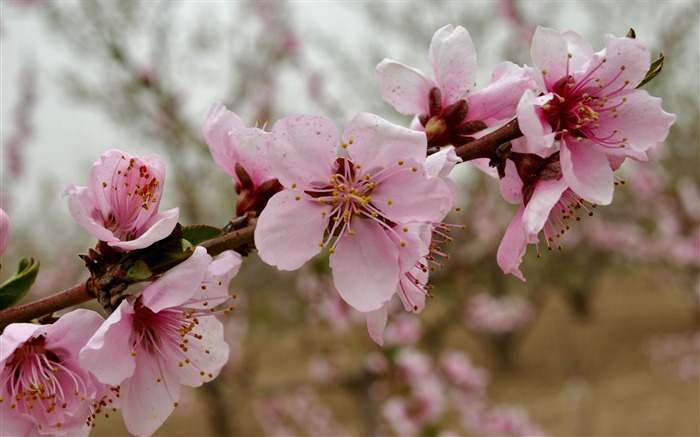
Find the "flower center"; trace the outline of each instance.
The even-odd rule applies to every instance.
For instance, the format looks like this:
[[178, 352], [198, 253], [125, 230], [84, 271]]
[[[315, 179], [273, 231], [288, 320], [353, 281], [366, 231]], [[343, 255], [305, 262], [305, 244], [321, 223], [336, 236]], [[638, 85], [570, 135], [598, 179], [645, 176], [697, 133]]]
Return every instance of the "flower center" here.
[[88, 389], [84, 381], [85, 375], [78, 372], [45, 347], [45, 335], [30, 339], [15, 351], [12, 358], [3, 370], [0, 385], [5, 388], [1, 391], [9, 394], [9, 399], [3, 399], [0, 394], [0, 402], [9, 402], [11, 410], [16, 408], [19, 412], [41, 418], [40, 423], [51, 424], [57, 428], [62, 426], [63, 411], [71, 406], [70, 412], [74, 411], [75, 405], [86, 400]]
[[[605, 84], [594, 74], [608, 61], [604, 58], [584, 76], [577, 78], [569, 74], [554, 85], [551, 90], [554, 96], [544, 107], [546, 119], [557, 134], [557, 140], [568, 137], [580, 142], [587, 138], [602, 146], [613, 148], [624, 147], [628, 138], [621, 136], [618, 129], [610, 126], [612, 120], [617, 119], [619, 115], [618, 110], [626, 101], [627, 97], [615, 98], [631, 84], [628, 80], [620, 81], [621, 76], [625, 70], [625, 65], [621, 66], [617, 74]], [[601, 128], [601, 119], [605, 120], [604, 124], [605, 128]], [[569, 71], [569, 60], [567, 60], [567, 71]]]
[[104, 189], [108, 191], [107, 196], [113, 209], [105, 220], [105, 227], [114, 233], [116, 237], [125, 240], [133, 239], [140, 228], [156, 213], [161, 193], [160, 181], [151, 173], [148, 167], [134, 158], [128, 160], [122, 155], [122, 160], [113, 176], [111, 181], [102, 183]]

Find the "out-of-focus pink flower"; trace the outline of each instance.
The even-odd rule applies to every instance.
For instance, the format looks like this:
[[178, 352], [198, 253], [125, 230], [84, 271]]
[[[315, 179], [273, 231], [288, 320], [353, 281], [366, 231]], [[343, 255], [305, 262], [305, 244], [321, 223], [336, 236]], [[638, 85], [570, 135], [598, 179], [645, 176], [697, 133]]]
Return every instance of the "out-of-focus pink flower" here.
[[296, 270], [326, 246], [331, 245], [330, 264], [336, 289], [346, 302], [361, 312], [375, 311], [381, 308], [396, 292], [402, 274], [412, 268], [429, 250], [430, 223], [442, 219], [451, 208], [452, 195], [448, 186], [441, 178], [430, 176], [423, 167], [426, 155], [425, 135], [390, 123], [373, 114], [361, 113], [349, 122], [344, 131], [339, 156], [338, 147], [341, 138], [331, 120], [320, 116], [289, 116], [275, 123], [268, 143], [270, 166], [285, 189], [272, 198], [260, 216], [255, 233], [255, 242], [262, 260], [283, 270]]
[[0, 209], [0, 257], [3, 255], [8, 245], [10, 238], [11, 228], [10, 221], [8, 215], [3, 211], [5, 210]]
[[470, 405], [463, 409], [463, 417], [465, 428], [469, 429], [477, 435], [487, 436], [520, 437], [538, 437], [546, 435], [543, 431], [530, 422], [527, 412], [519, 407], [505, 406], [501, 405], [491, 408], [476, 404], [477, 405]]
[[534, 311], [530, 303], [521, 297], [511, 296], [493, 297], [486, 293], [481, 293], [470, 298], [465, 310], [465, 322], [468, 326], [476, 331], [493, 334], [499, 334], [513, 332], [520, 330], [530, 323], [534, 316]]
[[0, 338], [0, 416], [2, 420], [0, 427], [2, 435], [22, 436], [37, 435], [87, 435], [90, 429], [91, 416], [111, 390], [101, 383], [79, 363], [78, 353], [105, 320], [93, 311], [79, 309], [66, 314], [53, 324], [43, 325], [24, 323], [12, 324], [5, 328]]
[[522, 68], [507, 61], [500, 64], [495, 68], [490, 85], [476, 92], [467, 94], [475, 82], [477, 69], [476, 52], [470, 36], [465, 28], [446, 25], [434, 34], [429, 51], [429, 61], [436, 80], [431, 79], [418, 70], [386, 58], [376, 66], [376, 74], [379, 80], [382, 97], [400, 113], [419, 115], [418, 119], [428, 135], [429, 146], [462, 145], [468, 141], [469, 136], [485, 128], [514, 117], [518, 101], [524, 91], [535, 87], [531, 68]]
[[447, 378], [448, 382], [451, 387], [456, 387], [466, 395], [476, 396], [480, 396], [485, 393], [485, 389], [489, 381], [489, 376], [486, 370], [474, 366], [468, 356], [464, 353], [456, 351], [449, 351], [442, 354], [440, 361], [441, 369]]
[[80, 352], [81, 362], [103, 382], [121, 388], [122, 412], [128, 430], [135, 435], [150, 435], [165, 421], [177, 405], [181, 385], [196, 387], [215, 378], [228, 359], [229, 348], [223, 337], [223, 324], [214, 317], [217, 313], [215, 306], [226, 300], [229, 282], [237, 272], [241, 262], [240, 256], [232, 251], [224, 252], [213, 261], [204, 248], [198, 246], [190, 258], [169, 271], [145, 288], [142, 294], [134, 299], [125, 299]]
[[75, 220], [89, 233], [112, 247], [123, 250], [131, 250], [144, 248], [168, 236], [177, 224], [180, 209], [176, 208], [163, 212], [158, 212], [165, 176], [165, 165], [163, 159], [157, 154], [139, 157], [117, 150], [109, 150], [94, 164], [90, 172], [87, 187], [77, 187], [69, 183], [61, 194], [68, 197], [69, 209]]
[[408, 316], [405, 313], [393, 319], [392, 323], [389, 324], [384, 334], [384, 340], [386, 345], [389, 346], [400, 345], [407, 346], [416, 344], [422, 333], [422, 329], [421, 322], [414, 317]]
[[619, 161], [629, 157], [638, 160], [647, 160], [646, 150], [665, 139], [676, 117], [661, 110], [661, 99], [652, 97], [645, 91], [636, 88], [646, 75], [650, 64], [650, 55], [643, 43], [630, 38], [617, 38], [611, 35], [606, 36], [606, 48], [594, 54], [590, 44], [574, 32], [560, 33], [548, 28], [538, 27], [533, 38], [531, 53], [536, 72], [535, 77], [543, 94], [538, 96], [529, 90], [524, 93], [517, 109], [520, 128], [527, 140], [529, 152], [549, 155], [557, 141], [561, 155], [561, 166], [566, 185], [588, 201], [599, 204], [609, 204], [612, 200], [614, 180], [610, 160]]

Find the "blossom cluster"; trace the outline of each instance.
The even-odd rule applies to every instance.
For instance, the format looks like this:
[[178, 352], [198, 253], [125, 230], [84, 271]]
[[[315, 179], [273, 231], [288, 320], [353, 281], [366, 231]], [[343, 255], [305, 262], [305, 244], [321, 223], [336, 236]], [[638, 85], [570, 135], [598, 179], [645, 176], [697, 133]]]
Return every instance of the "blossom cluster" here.
[[[297, 270], [322, 252], [327, 253], [337, 296], [366, 317], [368, 333], [376, 343], [391, 346], [416, 337], [416, 327], [402, 318], [383, 336], [391, 301], [399, 302], [407, 312], [421, 312], [432, 293], [428, 275], [450, 257], [445, 249], [456, 226], [444, 222], [455, 204], [458, 188], [448, 177], [455, 165], [465, 160], [499, 179], [504, 200], [520, 206], [499, 247], [497, 261], [504, 272], [524, 279], [520, 266], [528, 244], [539, 244], [541, 232], [548, 250], [561, 247], [556, 242], [579, 212], [612, 202], [616, 171], [626, 159], [646, 161], [648, 150], [665, 139], [676, 117], [662, 110], [661, 101], [638, 88], [647, 80], [651, 57], [645, 46], [632, 37], [607, 36], [605, 48], [597, 53], [579, 34], [537, 28], [531, 47], [533, 68], [506, 62], [497, 65], [486, 87], [472, 91], [477, 71], [476, 50], [467, 29], [447, 25], [435, 32], [428, 51], [432, 75], [387, 58], [375, 67], [382, 98], [400, 114], [414, 116], [409, 126], [400, 126], [372, 113], [357, 113], [340, 132], [331, 119], [320, 115], [288, 115], [270, 126], [250, 126], [220, 103], [214, 103], [204, 117], [202, 133], [215, 162], [232, 178], [238, 198], [234, 218], [224, 229], [204, 229], [218, 236], [243, 227], [254, 228], [253, 245], [262, 261], [283, 271]], [[133, 156], [121, 150], [109, 150], [92, 166], [86, 186], [68, 185], [63, 191], [73, 218], [99, 242], [82, 258], [91, 274], [86, 286], [110, 315], [106, 318], [89, 310], [73, 310], [51, 324], [11, 323], [0, 337], [0, 410], [3, 434], [86, 434], [100, 411], [121, 408], [129, 432], [143, 436], [153, 434], [178, 404], [181, 385], [196, 387], [217, 377], [230, 353], [218, 315], [230, 312], [228, 289], [242, 262], [241, 254], [230, 249], [211, 254], [200, 244], [210, 238], [194, 237], [179, 224], [179, 208], [159, 212], [165, 180], [165, 162], [159, 155]], [[406, 348], [392, 364], [410, 387], [410, 398], [387, 401], [384, 414], [398, 433], [412, 434], [441, 415], [447, 400], [436, 395], [444, 383], [426, 373], [425, 358]], [[517, 414], [498, 414], [469, 402], [472, 426], [486, 433], [517, 433], [504, 430], [520, 420]], [[478, 384], [479, 376], [455, 356], [446, 356], [445, 376], [455, 386]], [[9, 219], [0, 213], [0, 253], [9, 239]], [[506, 319], [496, 329], [512, 329], [525, 321]], [[492, 145], [485, 140], [505, 131], [512, 133]], [[251, 247], [237, 248], [245, 256]]]

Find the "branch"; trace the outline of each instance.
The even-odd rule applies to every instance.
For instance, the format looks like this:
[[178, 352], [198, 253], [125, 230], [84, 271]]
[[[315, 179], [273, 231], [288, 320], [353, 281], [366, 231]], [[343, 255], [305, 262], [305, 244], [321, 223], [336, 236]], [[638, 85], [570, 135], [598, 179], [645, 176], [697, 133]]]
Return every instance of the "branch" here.
[[[95, 298], [87, 289], [85, 281], [53, 295], [27, 304], [0, 311], [0, 332], [7, 326], [12, 323], [27, 322], [36, 318], [87, 302]], [[255, 229], [255, 223], [246, 227], [226, 234], [217, 238], [203, 242], [201, 246], [205, 247], [210, 255], [217, 255], [226, 250], [236, 250], [252, 243]]]
[[455, 148], [455, 153], [465, 162], [471, 160], [482, 158], [486, 158], [491, 159], [495, 154], [496, 150], [500, 145], [524, 135], [520, 132], [517, 117], [500, 128], [484, 136], [461, 146]]
[[11, 323], [26, 322], [39, 317], [76, 305], [87, 302], [95, 298], [95, 296], [89, 293], [85, 283], [81, 283], [48, 297], [23, 305], [0, 311], [0, 332]]

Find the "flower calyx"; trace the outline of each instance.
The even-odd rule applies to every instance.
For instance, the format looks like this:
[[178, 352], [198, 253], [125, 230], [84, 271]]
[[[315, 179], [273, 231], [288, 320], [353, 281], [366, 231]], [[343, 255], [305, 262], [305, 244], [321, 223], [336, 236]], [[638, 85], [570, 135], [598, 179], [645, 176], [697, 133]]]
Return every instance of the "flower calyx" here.
[[510, 152], [508, 158], [515, 163], [518, 175], [523, 183], [522, 193], [523, 195], [523, 204], [527, 206], [532, 196], [538, 181], [547, 181], [558, 180], [562, 178], [562, 172], [559, 157], [559, 152], [554, 153], [548, 157], [544, 158], [536, 154], [530, 153], [524, 153]]
[[265, 207], [272, 196], [284, 188], [277, 179], [269, 179], [257, 186], [252, 178], [246, 170], [240, 163], [235, 163], [235, 172], [240, 182], [235, 184], [235, 190], [238, 196], [236, 206], [236, 213], [237, 217], [247, 216], [251, 218], [257, 217]]
[[465, 144], [473, 140], [472, 135], [486, 128], [486, 124], [480, 120], [464, 121], [469, 111], [469, 105], [467, 99], [460, 99], [446, 107], [443, 108], [442, 101], [442, 93], [439, 88], [433, 87], [429, 93], [429, 113], [420, 114], [418, 119], [425, 130], [428, 142], [428, 149], [434, 149], [450, 145], [457, 147]]

